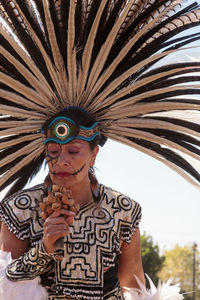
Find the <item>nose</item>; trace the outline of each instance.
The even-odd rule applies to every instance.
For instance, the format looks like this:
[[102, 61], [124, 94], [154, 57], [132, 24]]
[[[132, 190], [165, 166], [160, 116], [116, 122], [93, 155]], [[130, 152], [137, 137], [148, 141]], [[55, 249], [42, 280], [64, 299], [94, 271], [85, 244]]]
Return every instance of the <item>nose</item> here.
[[61, 151], [59, 157], [58, 155], [57, 163], [61, 165], [65, 165], [65, 166], [70, 164], [69, 161], [69, 155], [65, 152], [67, 151], [63, 151], [65, 150], [61, 148]]

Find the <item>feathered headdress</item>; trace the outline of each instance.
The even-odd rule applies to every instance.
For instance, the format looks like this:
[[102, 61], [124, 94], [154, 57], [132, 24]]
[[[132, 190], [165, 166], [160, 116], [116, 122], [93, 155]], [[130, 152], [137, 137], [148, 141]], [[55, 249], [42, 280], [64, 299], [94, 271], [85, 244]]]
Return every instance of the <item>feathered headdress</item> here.
[[[200, 182], [200, 175], [195, 166], [200, 157], [200, 125], [188, 120], [188, 114], [200, 110], [200, 104], [198, 99], [200, 78], [197, 73], [200, 69], [200, 61], [168, 64], [157, 66], [159, 61], [171, 53], [179, 49], [200, 38], [200, 33], [187, 33], [187, 29], [200, 25], [200, 5], [194, 1], [190, 5], [181, 0], [38, 0], [1, 0], [0, 9], [0, 79], [1, 83], [0, 92], [0, 191], [13, 182], [8, 194], [10, 194], [23, 187], [32, 176], [37, 173], [45, 157], [42, 139], [41, 128], [45, 121], [64, 108], [70, 105], [81, 107], [94, 116], [99, 124], [100, 130], [106, 137], [129, 145], [150, 155], [166, 164], [194, 183]], [[183, 32], [181, 36], [176, 35]]]

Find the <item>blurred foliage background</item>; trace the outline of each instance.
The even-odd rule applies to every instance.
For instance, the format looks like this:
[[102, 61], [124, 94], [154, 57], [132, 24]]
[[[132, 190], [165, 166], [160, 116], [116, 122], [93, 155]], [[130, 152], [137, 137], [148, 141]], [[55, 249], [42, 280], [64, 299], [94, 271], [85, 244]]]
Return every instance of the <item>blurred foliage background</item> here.
[[[173, 249], [161, 251], [158, 244], [154, 243], [152, 237], [144, 232], [141, 236], [142, 259], [143, 263], [144, 272], [151, 278], [155, 285], [157, 285], [159, 280], [163, 281], [167, 281], [168, 279], [173, 278], [173, 284], [180, 284], [181, 291], [184, 295], [184, 300], [200, 300], [200, 252], [196, 244], [184, 246], [180, 246], [177, 244]], [[148, 281], [147, 286], [148, 288]]]

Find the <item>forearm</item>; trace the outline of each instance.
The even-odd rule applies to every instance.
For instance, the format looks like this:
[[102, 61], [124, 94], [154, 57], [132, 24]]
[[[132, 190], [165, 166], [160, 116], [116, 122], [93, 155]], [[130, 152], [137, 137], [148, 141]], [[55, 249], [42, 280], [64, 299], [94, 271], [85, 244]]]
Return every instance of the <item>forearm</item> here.
[[144, 273], [142, 265], [141, 253], [141, 249], [140, 236], [139, 230], [136, 230], [131, 239], [130, 243], [123, 242], [121, 248], [121, 253], [119, 257], [119, 262], [118, 275], [120, 282], [121, 286], [133, 288], [138, 288], [139, 286], [136, 277], [143, 283], [141, 284], [145, 284]]
[[15, 281], [20, 280], [24, 280], [33, 279], [37, 277], [39, 275], [45, 272], [49, 269], [50, 265], [54, 263], [54, 261], [51, 255], [47, 254], [44, 249], [41, 242], [37, 244], [28, 251], [18, 258], [13, 260], [7, 267], [6, 270], [6, 274], [9, 280]]

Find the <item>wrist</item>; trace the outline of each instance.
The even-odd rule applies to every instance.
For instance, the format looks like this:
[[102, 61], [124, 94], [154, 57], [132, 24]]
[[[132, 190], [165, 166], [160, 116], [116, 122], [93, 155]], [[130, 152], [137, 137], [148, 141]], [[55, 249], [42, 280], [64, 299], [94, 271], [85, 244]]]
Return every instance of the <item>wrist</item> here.
[[45, 245], [42, 239], [39, 243], [39, 252], [48, 257], [52, 259], [54, 259], [54, 253], [53, 250], [50, 254], [50, 252], [47, 252]]
[[40, 248], [39, 246], [41, 252], [47, 255], [52, 256], [54, 255], [54, 248], [51, 248], [47, 247], [44, 240], [41, 240], [39, 244], [40, 244]]
[[47, 253], [44, 247], [43, 248], [42, 240], [40, 240], [36, 245], [32, 247], [25, 253], [17, 259], [12, 260], [8, 265], [6, 268], [6, 276], [12, 281], [14, 281], [26, 279], [33, 279], [37, 276], [44, 273], [47, 269], [48, 270], [50, 265], [53, 261], [53, 256]]

